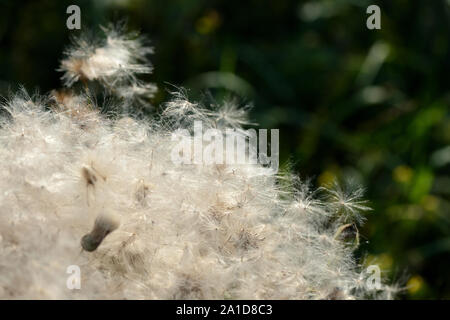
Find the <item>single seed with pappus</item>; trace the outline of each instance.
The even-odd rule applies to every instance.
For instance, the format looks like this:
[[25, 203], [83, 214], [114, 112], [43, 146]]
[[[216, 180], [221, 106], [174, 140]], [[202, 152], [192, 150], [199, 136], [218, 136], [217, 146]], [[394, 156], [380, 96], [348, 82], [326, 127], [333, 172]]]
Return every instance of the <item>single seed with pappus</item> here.
[[101, 177], [104, 181], [106, 181], [106, 177], [102, 175], [94, 168], [92, 162], [91, 164], [91, 168], [86, 167], [82, 167], [81, 174], [83, 178], [86, 183], [86, 199], [88, 207], [89, 205], [89, 194], [88, 190], [90, 186], [95, 190], [95, 186], [97, 182], [97, 175]]
[[89, 169], [85, 167], [83, 167], [82, 170], [82, 176], [84, 177], [87, 186], [91, 185], [94, 186], [97, 180], [97, 178], [93, 172]]
[[102, 242], [105, 237], [114, 230], [118, 228], [119, 224], [115, 219], [109, 216], [101, 215], [95, 221], [93, 230], [89, 233], [83, 236], [81, 240], [81, 245], [84, 250], [90, 252], [95, 251]]

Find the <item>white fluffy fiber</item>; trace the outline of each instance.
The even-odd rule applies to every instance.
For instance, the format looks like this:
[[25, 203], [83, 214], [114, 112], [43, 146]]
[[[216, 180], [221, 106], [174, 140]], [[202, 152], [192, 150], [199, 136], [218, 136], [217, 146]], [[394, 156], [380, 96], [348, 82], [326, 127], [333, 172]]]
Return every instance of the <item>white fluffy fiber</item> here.
[[[371, 297], [389, 297], [389, 290], [385, 287], [377, 291], [369, 291], [364, 284], [366, 275], [354, 260], [352, 252], [354, 248], [337, 235], [350, 216], [365, 208], [357, 198], [347, 197], [339, 190], [328, 192], [323, 189], [317, 197], [296, 177], [274, 175], [272, 171], [256, 165], [192, 165], [174, 164], [169, 156], [174, 145], [170, 134], [180, 127], [191, 129], [192, 120], [201, 119], [205, 127], [237, 127], [240, 122], [233, 114], [241, 112], [228, 104], [224, 110], [213, 112], [188, 101], [181, 94], [174, 97], [158, 120], [137, 120], [129, 116], [106, 117], [99, 112], [88, 98], [71, 92], [54, 93], [50, 98], [31, 98], [22, 93], [5, 103], [0, 132], [0, 298], [65, 299], [124, 299], [349, 299]], [[121, 224], [92, 252], [83, 251], [80, 244], [81, 238], [92, 230], [95, 220], [101, 214]], [[66, 283], [69, 276], [67, 267], [76, 264], [81, 268], [81, 289], [68, 290]], [[95, 184], [90, 184], [86, 179], [86, 170], [95, 176]], [[139, 47], [128, 43], [122, 49]]]

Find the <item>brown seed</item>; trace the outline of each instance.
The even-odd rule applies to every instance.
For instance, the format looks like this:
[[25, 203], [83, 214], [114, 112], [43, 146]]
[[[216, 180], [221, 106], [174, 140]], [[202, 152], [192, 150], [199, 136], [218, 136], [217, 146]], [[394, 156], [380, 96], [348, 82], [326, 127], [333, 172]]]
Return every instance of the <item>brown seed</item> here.
[[82, 175], [86, 182], [87, 187], [88, 186], [90, 185], [94, 186], [97, 180], [97, 178], [94, 172], [90, 169], [86, 167], [83, 167], [82, 170]]
[[107, 235], [113, 231], [118, 228], [119, 224], [115, 219], [109, 216], [100, 215], [95, 221], [93, 230], [89, 233], [83, 236], [81, 240], [81, 245], [83, 249], [90, 252], [95, 251], [102, 242]]

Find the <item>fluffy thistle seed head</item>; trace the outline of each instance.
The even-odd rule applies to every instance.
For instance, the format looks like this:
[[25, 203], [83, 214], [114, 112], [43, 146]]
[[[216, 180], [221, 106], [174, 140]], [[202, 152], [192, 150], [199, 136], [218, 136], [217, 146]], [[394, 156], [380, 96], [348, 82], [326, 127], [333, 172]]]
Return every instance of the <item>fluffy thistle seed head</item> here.
[[89, 81], [97, 81], [109, 92], [120, 98], [122, 98], [125, 104], [129, 105], [136, 102], [144, 106], [148, 105], [148, 99], [152, 98], [156, 91], [156, 86], [149, 83], [144, 83], [137, 78], [138, 74], [148, 74], [152, 72], [153, 68], [148, 58], [149, 54], [153, 53], [153, 49], [145, 44], [147, 41], [136, 33], [126, 33], [124, 25], [110, 26], [101, 28], [105, 36], [99, 41], [98, 39], [92, 40], [85, 36], [74, 39], [72, 47], [65, 51], [66, 58], [61, 61], [61, 65], [58, 70], [64, 72], [62, 79], [65, 85], [70, 87], [79, 81], [83, 82], [86, 86]]
[[[176, 94], [157, 119], [137, 120], [127, 114], [108, 118], [95, 109], [85, 94], [78, 94], [74, 85], [73, 91], [53, 94], [52, 99], [19, 94], [2, 106], [10, 116], [1, 120], [0, 135], [0, 261], [0, 298], [31, 298], [190, 299], [354, 299], [372, 297], [391, 298], [393, 289], [383, 284], [375, 291], [359, 282], [364, 271], [355, 261], [352, 253], [354, 248], [335, 233], [352, 220], [361, 221], [358, 214], [366, 209], [359, 200], [360, 192], [344, 196], [336, 190], [322, 190], [329, 196], [321, 197], [310, 189], [308, 184], [291, 174], [277, 174], [258, 165], [185, 165], [172, 162], [170, 155], [175, 144], [170, 135], [178, 129], [192, 130], [193, 121], [203, 121], [203, 129], [241, 127], [243, 114], [232, 102], [222, 105], [223, 109], [210, 110], [199, 103], [189, 101], [182, 92]], [[105, 85], [141, 85], [135, 80], [137, 74], [150, 71], [143, 56], [151, 51], [140, 41], [111, 29], [106, 29], [106, 40], [92, 43], [80, 39], [67, 53], [62, 65], [66, 85], [71, 86], [76, 81], [97, 81]], [[66, 286], [66, 268], [78, 264], [82, 273], [82, 290], [69, 290]], [[119, 217], [98, 216], [98, 212], [115, 212]], [[136, 101], [129, 100], [130, 106], [137, 107]], [[86, 252], [80, 254], [80, 241]]]

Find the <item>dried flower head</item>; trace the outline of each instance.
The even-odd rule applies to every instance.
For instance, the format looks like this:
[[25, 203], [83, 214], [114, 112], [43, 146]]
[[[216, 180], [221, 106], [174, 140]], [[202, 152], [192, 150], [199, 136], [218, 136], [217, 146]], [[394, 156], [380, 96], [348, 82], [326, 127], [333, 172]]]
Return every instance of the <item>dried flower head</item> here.
[[[359, 214], [367, 209], [360, 200], [361, 192], [346, 194], [333, 188], [327, 197], [321, 197], [306, 182], [291, 174], [277, 174], [258, 164], [185, 165], [173, 162], [170, 155], [175, 145], [170, 136], [179, 129], [191, 130], [194, 121], [202, 121], [205, 129], [240, 127], [245, 122], [244, 113], [230, 102], [213, 111], [198, 103], [189, 101], [183, 92], [177, 92], [158, 118], [141, 120], [122, 114], [107, 117], [94, 108], [90, 100], [74, 89], [71, 93], [53, 93], [52, 99], [19, 93], [2, 106], [9, 116], [2, 119], [0, 129], [0, 261], [0, 298], [27, 298], [194, 299], [326, 299], [391, 298], [393, 290], [384, 284], [375, 291], [361, 284], [363, 270], [353, 258], [354, 246], [343, 240], [347, 224], [360, 222]], [[148, 86], [135, 81], [135, 73], [149, 72], [144, 56], [150, 51], [141, 41], [106, 28], [107, 39], [99, 45], [78, 40], [62, 63], [65, 83], [70, 86], [76, 81], [98, 81], [106, 86], [137, 85], [136, 90], [150, 90]], [[82, 273], [81, 290], [69, 290], [66, 286], [66, 267], [78, 264]], [[106, 212], [117, 214], [117, 219], [101, 214]], [[235, 135], [245, 135], [241, 129]]]
[[140, 74], [148, 74], [152, 72], [152, 67], [148, 59], [148, 55], [153, 53], [153, 49], [146, 45], [146, 41], [143, 37], [139, 37], [137, 33], [126, 33], [124, 25], [110, 26], [102, 28], [105, 37], [100, 40], [91, 40], [86, 36], [73, 39], [73, 45], [65, 52], [66, 58], [61, 61], [60, 71], [64, 72], [62, 78], [66, 86], [71, 87], [75, 82], [80, 81], [85, 84], [89, 81], [98, 81], [110, 92], [117, 96], [125, 99], [125, 101], [132, 100], [136, 100], [142, 104], [148, 104], [147, 99], [152, 98], [156, 90], [156, 86], [152, 84], [145, 84], [136, 77]]

